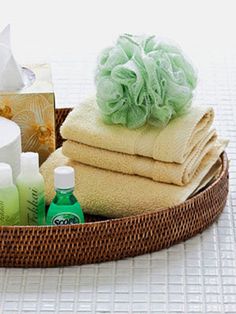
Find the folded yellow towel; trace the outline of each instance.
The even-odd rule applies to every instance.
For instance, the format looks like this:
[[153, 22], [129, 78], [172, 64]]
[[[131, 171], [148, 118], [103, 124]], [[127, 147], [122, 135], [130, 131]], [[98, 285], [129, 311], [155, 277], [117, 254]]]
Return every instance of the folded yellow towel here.
[[134, 155], [138, 155], [152, 158], [161, 161], [183, 163], [196, 145], [205, 135], [212, 123], [214, 116], [213, 109], [209, 107], [193, 106], [187, 115], [172, 120], [165, 128], [160, 129], [147, 125], [135, 130], [131, 130], [122, 126], [116, 125], [105, 125], [101, 119], [100, 114], [94, 97], [81, 104], [72, 111], [68, 116], [61, 128], [61, 133], [64, 138], [91, 146], [113, 151]]
[[186, 159], [183, 164], [174, 163], [170, 163], [158, 161], [151, 158], [132, 155], [97, 148], [73, 141], [68, 140], [63, 143], [62, 151], [65, 156], [73, 160], [89, 165], [100, 168], [119, 172], [133, 175], [137, 175], [150, 178], [156, 181], [168, 183], [172, 183], [178, 185], [184, 185], [190, 182], [205, 155], [210, 151], [215, 144], [217, 136], [215, 130], [211, 130], [210, 132], [206, 133], [204, 138], [198, 143]]
[[176, 205], [186, 200], [201, 183], [217, 160], [219, 156], [226, 146], [227, 142], [222, 140], [215, 145], [212, 149], [203, 159], [191, 182], [184, 187], [163, 183], [156, 182], [147, 178], [110, 171], [88, 166], [71, 160], [65, 157], [59, 149], [50, 156], [48, 160], [41, 166], [41, 171], [45, 179], [46, 189], [46, 194], [47, 204], [51, 201], [54, 195], [53, 170], [57, 166], [68, 165], [74, 167], [76, 176], [75, 194], [78, 198], [85, 212], [96, 215], [101, 215], [109, 217], [119, 217], [139, 214], [145, 212], [157, 210], [162, 207]]
[[208, 187], [209, 185], [213, 183], [215, 179], [219, 176], [222, 170], [222, 162], [220, 156], [217, 161], [210, 170], [207, 174], [203, 179], [199, 185], [193, 192], [189, 197], [190, 198], [194, 196], [201, 190]]

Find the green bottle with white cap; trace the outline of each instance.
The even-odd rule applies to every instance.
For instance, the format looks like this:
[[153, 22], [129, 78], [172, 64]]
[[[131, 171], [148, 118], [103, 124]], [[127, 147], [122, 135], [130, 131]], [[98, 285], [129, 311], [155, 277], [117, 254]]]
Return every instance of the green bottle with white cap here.
[[56, 195], [51, 203], [47, 213], [46, 222], [47, 225], [54, 225], [58, 226], [74, 224], [84, 223], [84, 217], [82, 209], [79, 203], [73, 193], [74, 189], [75, 182], [74, 173], [74, 168], [67, 166], [63, 166], [61, 167], [57, 167], [54, 171], [54, 182], [56, 193]]
[[5, 163], [0, 163], [0, 225], [18, 225], [20, 224], [19, 213], [19, 201], [18, 192], [16, 187], [13, 183], [12, 172], [11, 166]]
[[44, 180], [42, 176], [39, 171], [39, 158], [38, 153], [29, 152], [21, 154], [21, 171], [16, 181], [17, 187], [19, 192], [20, 210], [20, 221], [22, 225], [45, 225], [45, 195], [44, 186], [45, 188]]

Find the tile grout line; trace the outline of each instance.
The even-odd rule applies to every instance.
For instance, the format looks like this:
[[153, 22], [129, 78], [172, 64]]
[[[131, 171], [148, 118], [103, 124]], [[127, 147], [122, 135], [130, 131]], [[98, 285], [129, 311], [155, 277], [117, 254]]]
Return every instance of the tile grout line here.
[[201, 290], [202, 298], [202, 303], [203, 309], [202, 307], [203, 313], [204, 313], [208, 312], [206, 310], [206, 305], [205, 290], [204, 273], [203, 255], [203, 247], [202, 243], [203, 239], [202, 234], [200, 234], [200, 262], [201, 268], [200, 266], [201, 272], [201, 276], [202, 292]]
[[[23, 269], [23, 274], [21, 280], [22, 278], [21, 285], [21, 290], [20, 294], [21, 296], [19, 302], [19, 306], [18, 310], [20, 310], [20, 312], [23, 311], [22, 308], [22, 304], [24, 304], [23, 299], [24, 299], [25, 287], [26, 279], [28, 271], [28, 269]], [[26, 273], [26, 277], [25, 275]]]
[[188, 296], [187, 289], [187, 277], [186, 268], [187, 264], [186, 262], [187, 258], [186, 249], [186, 242], [183, 243], [184, 257], [184, 313], [187, 313], [187, 294]]
[[132, 305], [133, 295], [133, 283], [134, 279], [133, 281], [134, 275], [134, 258], [131, 258], [130, 276], [130, 290], [129, 297], [130, 295], [129, 304], [129, 313], [132, 313], [133, 311]]
[[218, 274], [220, 288], [219, 295], [220, 293], [221, 302], [220, 302], [222, 307], [221, 309], [221, 313], [224, 314], [225, 312], [224, 305], [223, 294], [223, 290], [222, 273], [222, 266], [220, 254], [220, 246], [219, 237], [218, 224], [217, 222], [215, 223], [216, 229], [216, 240], [217, 238], [216, 245], [217, 263], [219, 265]]
[[41, 308], [40, 310], [41, 304], [41, 298], [43, 283], [43, 281], [45, 273], [45, 269], [40, 269], [40, 280], [38, 292], [38, 300], [37, 309], [37, 313], [40, 314], [41, 312]]
[[114, 313], [115, 312], [114, 307], [115, 294], [114, 290], [115, 292], [116, 282], [116, 262], [113, 262], [112, 265], [113, 266], [112, 269], [112, 286], [111, 301], [111, 313]]
[[147, 274], [148, 278], [148, 302], [147, 300], [148, 304], [148, 313], [151, 313], [151, 309], [150, 311], [151, 305], [151, 299], [150, 301], [151, 297], [150, 299], [151, 293], [151, 254], [148, 254], [148, 270]]
[[60, 299], [62, 290], [62, 286], [61, 284], [62, 280], [62, 276], [64, 268], [60, 268], [59, 271], [57, 284], [57, 289], [56, 304], [55, 312], [58, 313], [59, 313], [60, 305], [59, 307], [60, 303]]
[[[229, 186], [229, 191], [228, 200], [230, 211], [230, 215], [232, 224], [233, 234], [234, 242], [236, 242], [236, 236], [235, 232], [236, 228], [236, 222], [235, 224], [234, 214], [232, 210], [233, 209], [232, 198], [233, 194], [234, 194], [231, 190]], [[236, 258], [236, 249], [235, 251], [235, 260]], [[230, 182], [231, 183], [231, 179]], [[229, 185], [231, 186], [231, 184]]]
[[169, 313], [169, 249], [168, 247], [166, 254], [166, 313]]
[[81, 275], [81, 268], [79, 265], [76, 270], [76, 277], [75, 284], [74, 299], [74, 313], [77, 313], [78, 311], [78, 299], [76, 293], [75, 293], [77, 289], [80, 290], [78, 289], [79, 287], [79, 282]]
[[101, 264], [96, 264], [95, 266], [95, 270], [93, 286], [94, 290], [93, 288], [93, 298], [92, 309], [92, 313], [96, 313], [96, 304], [95, 302], [97, 301], [97, 297], [98, 283], [99, 266]]
[[2, 300], [0, 300], [1, 301], [0, 304], [1, 305], [0, 310], [2, 306], [2, 310], [4, 310], [5, 301], [6, 297], [6, 290], [9, 278], [9, 273], [10, 269], [8, 268], [6, 269], [5, 270], [5, 275], [3, 289]]

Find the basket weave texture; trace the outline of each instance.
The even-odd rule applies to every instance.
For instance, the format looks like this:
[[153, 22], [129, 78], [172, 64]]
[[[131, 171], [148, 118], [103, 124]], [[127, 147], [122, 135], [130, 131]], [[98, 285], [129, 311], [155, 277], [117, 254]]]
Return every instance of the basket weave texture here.
[[[131, 257], [160, 250], [187, 239], [202, 231], [214, 222], [225, 206], [228, 192], [228, 161], [225, 153], [221, 155], [222, 161], [222, 170], [220, 176], [207, 188], [192, 198], [177, 206], [167, 208], [159, 209], [155, 212], [117, 219], [109, 219], [87, 216], [86, 219], [89, 223], [77, 225], [59, 226], [21, 226], [4, 226], [0, 227], [0, 266], [9, 267], [49, 267], [86, 264], [116, 260], [127, 257]], [[68, 111], [61, 110], [58, 114], [58, 125], [60, 125]], [[58, 144], [61, 145], [63, 139], [60, 139]]]

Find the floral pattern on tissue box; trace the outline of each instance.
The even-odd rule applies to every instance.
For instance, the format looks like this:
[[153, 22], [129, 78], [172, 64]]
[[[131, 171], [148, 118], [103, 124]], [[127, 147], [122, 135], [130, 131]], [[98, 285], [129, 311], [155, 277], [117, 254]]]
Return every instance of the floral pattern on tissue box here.
[[0, 93], [0, 116], [2, 116], [12, 120], [20, 126], [22, 139], [22, 150], [25, 151], [39, 152], [40, 162], [41, 163], [46, 160], [49, 155], [55, 150], [55, 106], [54, 95], [51, 82], [50, 70], [48, 65], [36, 65], [29, 68], [35, 73], [36, 78], [35, 82], [30, 86], [18, 92]]

